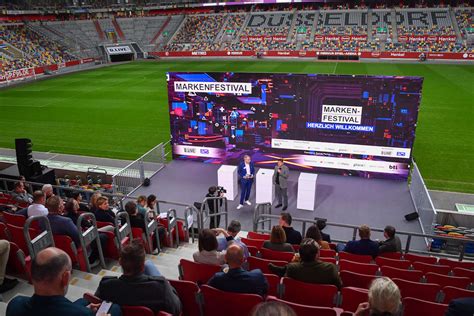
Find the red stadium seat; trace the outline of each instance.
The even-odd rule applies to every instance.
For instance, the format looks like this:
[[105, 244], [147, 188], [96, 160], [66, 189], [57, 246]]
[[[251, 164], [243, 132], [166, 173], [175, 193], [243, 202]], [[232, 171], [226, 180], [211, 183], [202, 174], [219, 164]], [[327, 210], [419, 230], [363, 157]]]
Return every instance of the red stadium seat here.
[[25, 264], [26, 256], [22, 250], [20, 249], [16, 243], [10, 241], [10, 250], [8, 260], [7, 269], [8, 273], [14, 273], [19, 274], [27, 278], [28, 278], [27, 272]]
[[449, 286], [457, 287], [459, 288], [466, 289], [469, 285], [471, 283], [470, 278], [465, 277], [461, 277], [449, 276], [430, 272], [425, 275], [427, 282], [431, 283], [435, 283], [441, 285], [442, 287]]
[[293, 309], [298, 316], [336, 316], [342, 312], [340, 309], [334, 308], [324, 307], [305, 305], [295, 303], [284, 300], [279, 299], [275, 297], [268, 297], [266, 301], [274, 301], [282, 303], [287, 305]]
[[63, 235], [53, 235], [55, 246], [60, 249], [66, 252], [70, 257], [73, 264], [78, 264], [80, 271], [87, 271], [87, 264], [86, 264], [82, 248], [76, 248], [73, 241], [69, 236]]
[[355, 312], [357, 309], [360, 303], [367, 302], [368, 300], [368, 289], [359, 288], [355, 287], [344, 287], [341, 289], [342, 299], [342, 303], [341, 307], [344, 311]]
[[412, 262], [421, 262], [429, 264], [433, 264], [437, 263], [437, 257], [433, 257], [429, 256], [419, 255], [407, 253], [407, 254], [404, 255], [404, 259]]
[[373, 259], [371, 256], [367, 255], [361, 255], [353, 254], [346, 252], [339, 252], [339, 260], [347, 260], [355, 262], [364, 263], [370, 264], [373, 260]]
[[437, 265], [439, 264], [434, 265], [421, 262], [413, 262], [413, 266], [415, 270], [419, 270], [424, 272], [425, 273], [432, 272], [440, 274], [443, 274], [447, 275], [451, 270], [450, 266], [444, 265]]
[[389, 258], [390, 259], [401, 260], [402, 256], [403, 255], [399, 252], [386, 252], [381, 254], [377, 257]]
[[300, 245], [295, 245], [293, 244], [292, 246], [295, 252], [298, 252], [300, 248]]
[[336, 257], [336, 251], [335, 251], [331, 249], [320, 249], [320, 257]]
[[447, 304], [441, 304], [422, 300], [414, 298], [404, 298], [403, 301], [404, 311], [403, 316], [418, 316], [422, 315], [437, 316], [444, 316], [448, 306]]
[[[14, 225], [8, 224], [7, 223], [7, 228], [11, 237], [11, 240], [15, 242], [27, 257], [29, 255], [29, 251], [23, 232], [23, 227], [19, 227]], [[37, 230], [31, 229], [30, 230], [30, 234], [31, 238], [35, 238], [39, 233]]]
[[11, 240], [11, 237], [7, 227], [4, 222], [0, 222], [0, 239], [9, 240]]
[[285, 261], [271, 260], [262, 259], [257, 257], [250, 257], [248, 258], [249, 270], [258, 269], [259, 269], [265, 274], [273, 274], [273, 272], [269, 270], [268, 266], [269, 262], [279, 266], [284, 266], [288, 264], [289, 263]]
[[175, 288], [177, 292], [183, 307], [182, 316], [200, 316], [200, 306], [197, 302], [197, 295], [199, 291], [199, 288], [195, 282], [180, 280], [169, 280], [170, 284]]
[[445, 286], [442, 290], [444, 294], [444, 298], [443, 302], [447, 304], [453, 299], [467, 297], [474, 298], [474, 291], [463, 289], [458, 288], [450, 286]]
[[376, 276], [372, 275], [368, 275], [347, 271], [341, 271], [340, 274], [341, 279], [344, 287], [348, 286], [353, 287], [357, 287], [367, 289], [369, 288], [373, 280], [377, 278]]
[[221, 267], [217, 265], [213, 265], [198, 263], [184, 259], [181, 259], [178, 267], [180, 275], [180, 280], [195, 282], [199, 285], [202, 284], [206, 284], [210, 278], [216, 274], [217, 272], [221, 271]]
[[290, 262], [293, 258], [295, 253], [291, 252], [283, 252], [275, 251], [261, 247], [263, 248], [259, 249], [263, 259], [272, 260], [276, 260]]
[[457, 261], [451, 260], [444, 258], [440, 258], [439, 260], [439, 264], [443, 265], [447, 265], [451, 267], [452, 269], [456, 268], [473, 269], [474, 269], [474, 262], [470, 261]]
[[474, 280], [474, 270], [461, 268], [457, 267], [456, 266], [453, 270], [455, 276], [460, 277], [466, 277], [470, 278], [471, 282], [473, 282]]
[[121, 306], [122, 316], [155, 316], [155, 314], [152, 310], [147, 307], [141, 306]]
[[349, 271], [362, 274], [371, 275], [375, 275], [379, 269], [379, 267], [375, 264], [368, 264], [355, 262], [347, 260], [340, 260], [339, 263], [339, 270], [342, 271]]
[[272, 274], [264, 274], [265, 278], [267, 279], [268, 285], [268, 291], [267, 295], [270, 295], [279, 297], [280, 286], [280, 282], [281, 280], [279, 276]]
[[336, 258], [332, 257], [320, 257], [319, 260], [324, 262], [328, 262], [333, 264], [336, 265], [337, 261], [336, 262]]
[[332, 242], [330, 243], [329, 244], [330, 249], [335, 250], [337, 249], [337, 244]]
[[270, 234], [268, 234], [253, 232], [249, 231], [247, 237], [249, 239], [257, 239], [266, 240], [270, 240]]
[[283, 300], [299, 304], [314, 306], [334, 307], [335, 300], [338, 290], [336, 286], [332, 285], [307, 283], [284, 277], [282, 280], [282, 293], [281, 297]]
[[223, 315], [223, 308], [225, 308], [225, 316], [236, 316], [249, 315], [253, 308], [264, 300], [261, 296], [254, 294], [245, 294], [229, 292], [225, 292], [206, 285], [201, 286], [201, 291], [203, 299], [203, 305], [204, 315], [209, 316], [219, 316]]
[[259, 252], [258, 248], [254, 247], [255, 246], [250, 246], [246, 245], [250, 255], [253, 256], [257, 256], [258, 250]]
[[393, 278], [397, 278], [414, 282], [419, 282], [423, 275], [423, 272], [418, 270], [413, 270], [399, 269], [387, 266], [382, 266], [380, 269], [382, 273], [383, 276], [386, 276], [393, 279]]
[[411, 261], [405, 260], [400, 260], [382, 257], [378, 256], [375, 260], [376, 264], [380, 266], [387, 266], [396, 268], [401, 269], [408, 269], [411, 265]]
[[3, 212], [3, 216], [5, 223], [12, 225], [18, 226], [19, 227], [23, 227], [26, 221], [26, 217], [22, 215], [14, 214], [7, 212]]
[[412, 297], [428, 301], [436, 301], [437, 296], [441, 289], [440, 285], [432, 283], [426, 283], [414, 282], [395, 278], [392, 280], [396, 283], [400, 290], [402, 297]]
[[260, 250], [262, 247], [265, 240], [257, 239], [253, 239], [243, 238], [243, 236], [240, 240], [246, 245], [255, 247]]

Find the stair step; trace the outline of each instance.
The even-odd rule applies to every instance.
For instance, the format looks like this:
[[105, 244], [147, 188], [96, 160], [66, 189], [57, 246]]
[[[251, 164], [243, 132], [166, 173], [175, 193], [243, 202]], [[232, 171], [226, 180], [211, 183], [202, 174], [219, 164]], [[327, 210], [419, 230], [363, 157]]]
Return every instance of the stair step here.
[[107, 276], [117, 276], [117, 277], [122, 275], [122, 273], [116, 272], [109, 270], [101, 269], [103, 270], [100, 270], [97, 274], [98, 276], [102, 278], [102, 277]]

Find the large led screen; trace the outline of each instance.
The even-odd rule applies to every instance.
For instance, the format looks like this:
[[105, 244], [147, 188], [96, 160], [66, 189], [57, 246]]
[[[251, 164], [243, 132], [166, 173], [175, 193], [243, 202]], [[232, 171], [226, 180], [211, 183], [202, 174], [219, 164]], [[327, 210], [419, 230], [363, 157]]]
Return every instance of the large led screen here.
[[422, 78], [415, 77], [297, 74], [235, 73], [167, 73], [171, 133], [174, 159], [188, 159], [217, 164], [237, 164], [245, 154], [249, 154], [258, 167], [272, 168], [278, 158], [284, 158], [290, 169], [310, 172], [349, 175], [370, 178], [408, 179], [422, 88]]

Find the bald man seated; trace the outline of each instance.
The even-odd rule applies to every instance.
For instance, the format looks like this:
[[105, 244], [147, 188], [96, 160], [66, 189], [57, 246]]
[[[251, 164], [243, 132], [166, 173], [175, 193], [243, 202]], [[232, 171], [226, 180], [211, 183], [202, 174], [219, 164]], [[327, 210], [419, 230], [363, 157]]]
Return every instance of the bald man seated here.
[[[65, 297], [71, 277], [71, 273], [72, 267], [70, 258], [65, 252], [57, 248], [51, 247], [40, 251], [32, 262], [31, 271], [31, 277], [34, 288], [34, 293], [33, 297], [18, 296], [12, 299], [8, 305], [6, 313], [7, 316], [91, 316], [96, 315], [99, 304], [90, 304], [86, 301], [81, 299], [73, 303]], [[109, 311], [109, 315], [116, 316], [121, 315], [120, 307], [114, 304]]]
[[227, 248], [225, 259], [229, 267], [228, 272], [218, 272], [208, 281], [208, 285], [223, 291], [240, 293], [257, 294], [262, 296], [266, 295], [268, 288], [267, 280], [260, 269], [256, 269], [251, 271], [247, 271], [242, 268], [242, 264], [244, 263], [244, 251], [239, 245], [233, 244]]

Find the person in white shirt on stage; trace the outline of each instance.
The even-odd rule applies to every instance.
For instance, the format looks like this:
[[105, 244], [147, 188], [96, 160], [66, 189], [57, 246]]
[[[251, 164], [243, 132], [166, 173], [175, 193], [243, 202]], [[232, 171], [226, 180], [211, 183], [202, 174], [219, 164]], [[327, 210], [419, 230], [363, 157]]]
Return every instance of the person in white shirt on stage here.
[[44, 192], [40, 190], [38, 190], [33, 193], [33, 204], [29, 206], [27, 211], [28, 217], [35, 216], [47, 216], [48, 214], [48, 209], [44, 206], [46, 201], [46, 197]]
[[251, 190], [255, 174], [255, 168], [250, 156], [249, 155], [245, 155], [242, 162], [238, 165], [238, 173], [240, 178], [241, 188], [241, 194], [240, 203], [236, 209], [241, 209], [244, 203], [251, 206], [251, 202], [249, 200]]

